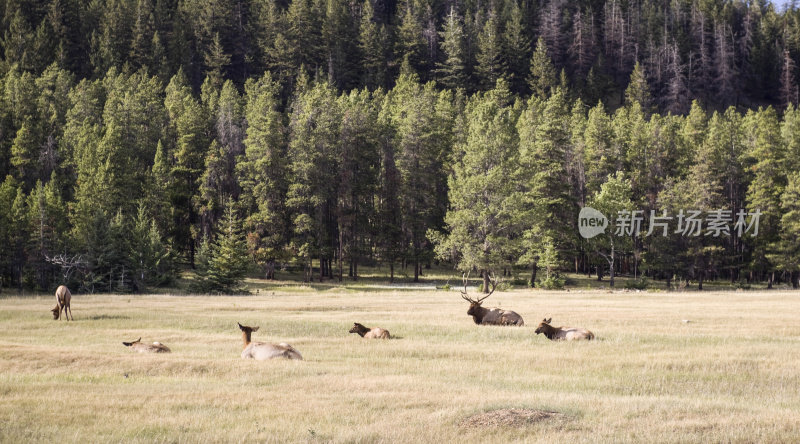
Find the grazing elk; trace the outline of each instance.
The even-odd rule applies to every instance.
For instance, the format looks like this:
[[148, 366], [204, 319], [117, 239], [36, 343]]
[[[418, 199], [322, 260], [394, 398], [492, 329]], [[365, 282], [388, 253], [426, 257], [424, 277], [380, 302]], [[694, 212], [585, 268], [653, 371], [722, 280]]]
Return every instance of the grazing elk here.
[[590, 331], [582, 328], [568, 327], [552, 327], [550, 324], [552, 318], [544, 318], [535, 331], [537, 335], [541, 333], [551, 340], [590, 340], [594, 339], [594, 334]]
[[493, 294], [497, 284], [496, 280], [492, 280], [492, 290], [485, 296], [476, 300], [471, 299], [467, 293], [467, 276], [464, 279], [464, 291], [461, 292], [463, 299], [471, 304], [467, 312], [468, 315], [473, 317], [475, 323], [481, 325], [507, 325], [524, 326], [524, 322], [522, 317], [514, 311], [505, 310], [498, 308], [494, 308], [488, 309], [481, 306], [483, 301]]
[[373, 339], [373, 338], [380, 339], [389, 339], [390, 335], [389, 331], [379, 327], [369, 328], [359, 323], [354, 323], [354, 325], [349, 331], [349, 333], [355, 333], [359, 334], [362, 338]]
[[75, 320], [72, 316], [70, 304], [71, 297], [71, 293], [67, 287], [62, 285], [57, 288], [55, 293], [56, 299], [56, 306], [52, 310], [54, 320], [58, 320], [61, 315], [62, 309], [64, 313], [64, 319], [69, 320]]
[[121, 342], [127, 347], [129, 347], [133, 350], [140, 353], [170, 353], [171, 351], [168, 347], [164, 345], [159, 342], [154, 342], [150, 344], [141, 343], [141, 337], [135, 341], [131, 342]]
[[261, 342], [251, 342], [251, 334], [259, 329], [259, 327], [251, 327], [238, 325], [243, 334], [244, 349], [241, 355], [242, 359], [266, 360], [276, 358], [296, 359], [301, 360], [303, 359], [302, 355], [290, 345], [285, 343], [274, 344]]

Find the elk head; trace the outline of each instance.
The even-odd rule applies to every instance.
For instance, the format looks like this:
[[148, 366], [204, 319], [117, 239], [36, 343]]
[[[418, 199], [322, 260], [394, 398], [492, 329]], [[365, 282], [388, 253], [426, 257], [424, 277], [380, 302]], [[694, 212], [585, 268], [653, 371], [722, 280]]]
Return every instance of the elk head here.
[[535, 331], [536, 334], [544, 333], [549, 330], [548, 327], [550, 327], [550, 323], [552, 319], [552, 317], [550, 318], [544, 318]]
[[463, 276], [464, 290], [460, 292], [463, 299], [470, 303], [470, 306], [467, 313], [470, 316], [474, 316], [479, 314], [479, 310], [481, 307], [481, 303], [490, 296], [495, 290], [497, 284], [496, 280], [490, 280], [492, 287], [491, 291], [486, 295], [482, 297], [477, 299], [473, 299], [468, 296], [467, 287], [469, 273], [467, 273]]

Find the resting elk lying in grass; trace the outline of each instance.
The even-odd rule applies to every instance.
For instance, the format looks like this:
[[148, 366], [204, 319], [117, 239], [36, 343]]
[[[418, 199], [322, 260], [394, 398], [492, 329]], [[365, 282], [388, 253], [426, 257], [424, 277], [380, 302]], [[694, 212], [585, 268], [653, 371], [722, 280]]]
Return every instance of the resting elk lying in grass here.
[[377, 338], [378, 339], [389, 339], [390, 337], [389, 331], [379, 327], [369, 328], [359, 323], [354, 323], [354, 325], [349, 331], [349, 333], [358, 333], [361, 337], [369, 339]]
[[251, 342], [251, 334], [259, 329], [259, 327], [251, 327], [238, 325], [243, 334], [244, 348], [241, 357], [245, 359], [266, 360], [276, 358], [296, 359], [301, 360], [303, 359], [302, 355], [290, 345], [285, 343], [274, 344], [261, 342]]
[[69, 321], [70, 319], [74, 321], [72, 315], [70, 306], [71, 294], [69, 290], [66, 286], [62, 285], [57, 288], [55, 293], [56, 299], [56, 306], [52, 310], [54, 320], [58, 320], [63, 309], [65, 320]]
[[535, 331], [537, 335], [541, 333], [551, 340], [590, 340], [594, 339], [594, 334], [590, 331], [582, 328], [568, 327], [552, 327], [550, 324], [552, 318], [544, 318]]
[[141, 337], [135, 341], [131, 342], [122, 342], [125, 346], [129, 347], [133, 350], [140, 353], [170, 353], [171, 351], [168, 347], [164, 345], [159, 342], [154, 342], [150, 344], [141, 343]]
[[481, 325], [503, 325], [524, 326], [524, 322], [522, 317], [514, 311], [505, 310], [498, 308], [494, 308], [488, 309], [481, 306], [483, 301], [493, 294], [497, 284], [496, 280], [492, 280], [492, 290], [485, 296], [476, 300], [471, 299], [467, 293], [467, 276], [464, 279], [464, 291], [461, 292], [463, 299], [470, 303], [467, 315], [472, 316], [475, 323]]

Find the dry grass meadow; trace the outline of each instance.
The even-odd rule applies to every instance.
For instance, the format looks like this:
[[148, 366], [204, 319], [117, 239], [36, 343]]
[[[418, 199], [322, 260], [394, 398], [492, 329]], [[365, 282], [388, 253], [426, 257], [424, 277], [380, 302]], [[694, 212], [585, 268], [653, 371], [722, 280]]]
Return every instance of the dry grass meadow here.
[[[613, 293], [600, 290], [560, 292], [518, 290], [494, 294], [486, 303], [516, 310], [527, 320], [524, 328], [475, 326], [465, 314], [467, 306], [456, 291], [286, 287], [238, 297], [75, 295], [72, 301], [75, 322], [52, 321], [53, 296], [0, 298], [0, 442], [45, 442], [637, 442], [800, 442], [800, 293], [788, 291], [755, 292]], [[242, 342], [236, 323], [261, 326], [253, 340], [289, 342], [303, 353], [305, 361], [246, 361], [239, 358]], [[537, 322], [547, 315], [554, 324], [588, 327], [599, 339], [593, 342], [555, 343], [533, 333]], [[347, 333], [354, 321], [389, 329], [396, 339], [368, 341]], [[172, 354], [144, 355], [131, 352], [120, 343], [141, 337], [143, 341], [160, 341], [172, 348]]]

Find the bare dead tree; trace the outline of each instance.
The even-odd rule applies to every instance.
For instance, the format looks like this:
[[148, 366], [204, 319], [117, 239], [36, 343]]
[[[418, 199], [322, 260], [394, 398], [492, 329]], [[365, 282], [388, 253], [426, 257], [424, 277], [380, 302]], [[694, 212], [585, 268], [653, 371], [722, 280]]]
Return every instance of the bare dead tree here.
[[62, 277], [64, 282], [68, 282], [74, 272], [81, 270], [81, 271], [86, 269], [88, 265], [87, 261], [83, 257], [82, 255], [74, 255], [70, 256], [63, 253], [53, 256], [45, 255], [46, 261], [61, 268]]

